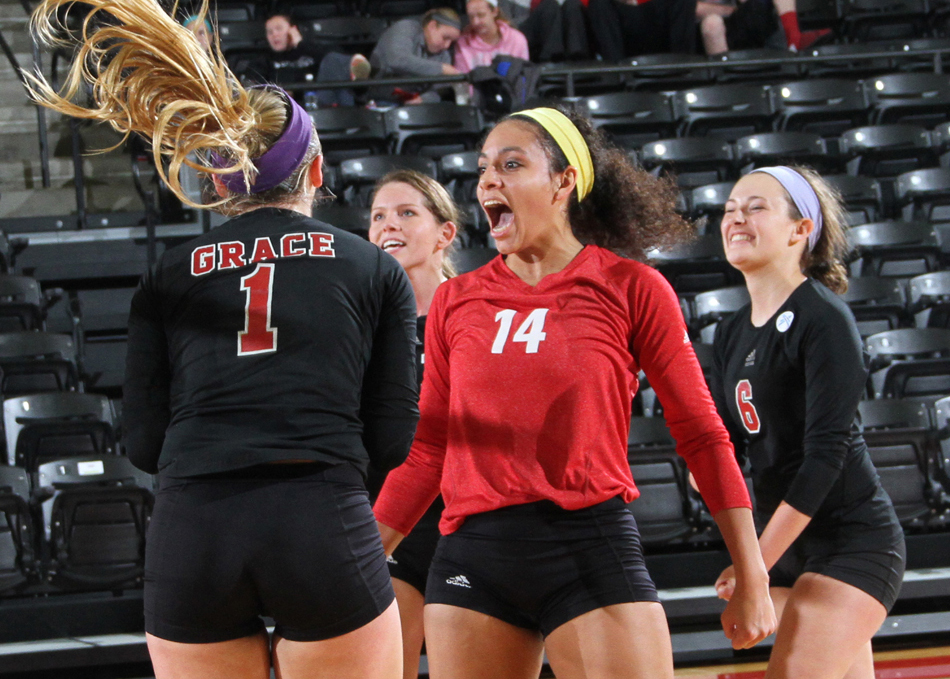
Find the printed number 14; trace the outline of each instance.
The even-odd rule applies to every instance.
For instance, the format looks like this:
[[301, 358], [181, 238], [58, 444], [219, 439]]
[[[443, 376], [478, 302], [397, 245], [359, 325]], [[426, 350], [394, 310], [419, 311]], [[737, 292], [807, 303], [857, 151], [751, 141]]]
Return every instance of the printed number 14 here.
[[[543, 329], [548, 309], [533, 309], [515, 333], [512, 339], [513, 342], [522, 342], [526, 344], [525, 350], [527, 354], [538, 353], [539, 343], [547, 337]], [[495, 321], [500, 323], [491, 351], [494, 355], [503, 353], [517, 311], [510, 309], [503, 309], [496, 314]]]

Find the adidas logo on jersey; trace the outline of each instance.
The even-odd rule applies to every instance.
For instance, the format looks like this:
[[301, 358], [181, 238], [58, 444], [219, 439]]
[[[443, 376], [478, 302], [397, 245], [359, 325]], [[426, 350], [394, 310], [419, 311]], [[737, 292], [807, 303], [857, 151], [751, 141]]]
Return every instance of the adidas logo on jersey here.
[[465, 575], [458, 575], [446, 579], [446, 584], [458, 586], [466, 588], [472, 588], [471, 584]]
[[754, 366], [755, 360], [756, 351], [754, 348], [747, 356], [744, 363], [745, 367]]

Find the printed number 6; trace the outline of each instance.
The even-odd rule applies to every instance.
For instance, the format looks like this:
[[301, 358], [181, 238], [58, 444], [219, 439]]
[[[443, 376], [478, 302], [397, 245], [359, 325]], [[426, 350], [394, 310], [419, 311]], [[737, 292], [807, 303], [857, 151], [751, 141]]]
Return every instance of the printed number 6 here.
[[739, 381], [736, 387], [736, 403], [741, 416], [743, 426], [751, 434], [755, 434], [759, 433], [761, 426], [760, 420], [755, 407], [752, 402], [752, 387], [749, 379], [744, 379]]

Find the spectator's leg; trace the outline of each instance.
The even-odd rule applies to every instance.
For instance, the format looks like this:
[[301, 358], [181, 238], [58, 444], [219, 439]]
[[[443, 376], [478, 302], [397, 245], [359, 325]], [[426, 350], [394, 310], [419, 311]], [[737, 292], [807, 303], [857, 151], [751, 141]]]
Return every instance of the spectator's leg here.
[[616, 62], [626, 56], [623, 29], [621, 25], [620, 14], [621, 6], [613, 0], [589, 0], [588, 11], [591, 33], [594, 39], [593, 49], [601, 55], [605, 61]]
[[565, 46], [563, 40], [564, 31], [562, 27], [563, 21], [563, 15], [561, 7], [557, 0], [543, 0], [532, 12], [522, 25], [521, 30], [527, 38], [531, 60], [537, 63], [548, 62], [557, 59], [563, 59], [565, 52]]
[[697, 0], [664, 0], [669, 31], [669, 52], [692, 54], [696, 52], [696, 30], [695, 21]]
[[586, 9], [579, 0], [565, 0], [562, 9], [563, 26], [564, 30], [563, 35], [565, 55], [568, 60], [580, 60], [589, 59], [592, 55], [588, 38], [588, 22]]
[[700, 25], [704, 47], [705, 51], [707, 55], [714, 55], [723, 53], [728, 51], [728, 45], [726, 39], [726, 30], [724, 18], [717, 14], [711, 14], [706, 16], [701, 20]]

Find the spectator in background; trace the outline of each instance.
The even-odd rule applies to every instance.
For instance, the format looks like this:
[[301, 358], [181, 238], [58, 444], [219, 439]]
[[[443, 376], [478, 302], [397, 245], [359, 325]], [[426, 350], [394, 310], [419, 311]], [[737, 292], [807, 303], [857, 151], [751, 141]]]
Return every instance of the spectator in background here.
[[796, 0], [747, 0], [731, 1], [699, 0], [696, 11], [700, 24], [705, 51], [709, 55], [721, 54], [729, 50], [760, 48], [766, 45], [767, 39], [778, 30], [780, 23], [784, 33], [788, 50], [797, 51], [807, 48], [819, 38], [831, 32], [827, 29], [802, 32], [799, 27]]
[[587, 0], [530, 0], [530, 14], [517, 27], [526, 36], [532, 60], [536, 62], [544, 62], [588, 59], [592, 56], [588, 36], [588, 23], [586, 15]]
[[304, 40], [299, 29], [289, 14], [280, 12], [271, 15], [265, 23], [267, 40], [270, 48], [267, 80], [279, 83], [281, 70], [292, 69], [296, 71], [307, 70], [315, 73], [327, 51]]
[[214, 33], [212, 25], [208, 19], [197, 14], [194, 14], [187, 17], [183, 22], [183, 26], [192, 32], [202, 49], [207, 53], [211, 53], [211, 45], [214, 38]]
[[[450, 8], [436, 8], [425, 13], [421, 19], [408, 18], [396, 22], [383, 33], [370, 56], [374, 77], [389, 78], [404, 76], [426, 76], [455, 75], [460, 72], [452, 65], [451, 45], [460, 38], [461, 26], [458, 14]], [[419, 86], [411, 88], [376, 88], [371, 96], [378, 101], [390, 101], [409, 104], [436, 102], [442, 98], [438, 88]]]
[[479, 66], [489, 66], [496, 55], [500, 54], [529, 60], [528, 44], [524, 34], [510, 25], [506, 16], [501, 13], [498, 6], [498, 0], [469, 0], [466, 4], [466, 12], [469, 22], [456, 44], [454, 62], [456, 70], [466, 73]]
[[622, 3], [615, 0], [588, 0], [588, 15], [591, 31], [595, 41], [595, 49], [607, 61], [616, 62], [623, 58], [656, 53], [692, 53], [696, 51], [696, 0], [626, 0]]

